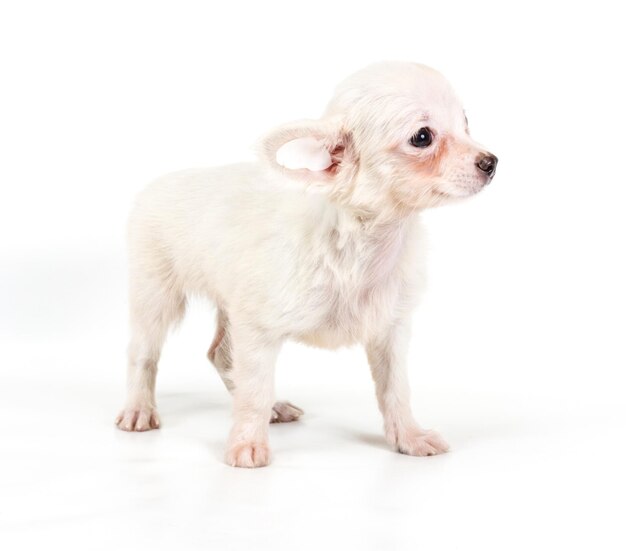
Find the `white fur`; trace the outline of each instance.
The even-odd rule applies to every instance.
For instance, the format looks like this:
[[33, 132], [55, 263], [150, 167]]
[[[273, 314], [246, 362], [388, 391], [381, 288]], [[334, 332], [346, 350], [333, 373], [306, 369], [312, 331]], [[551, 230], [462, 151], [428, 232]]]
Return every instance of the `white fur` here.
[[[444, 452], [448, 447], [437, 434], [421, 429], [412, 416], [404, 361], [411, 312], [421, 286], [422, 256], [419, 211], [477, 192], [488, 180], [476, 168], [475, 159], [483, 150], [468, 135], [462, 107], [445, 79], [430, 68], [408, 63], [375, 64], [341, 83], [323, 118], [284, 125], [269, 134], [260, 145], [261, 162], [179, 172], [157, 180], [140, 195], [129, 222], [131, 338], [129, 349], [128, 402], [116, 422], [124, 430], [147, 430], [159, 426], [154, 393], [157, 361], [169, 327], [183, 316], [187, 296], [196, 294], [210, 297], [218, 307], [218, 330], [209, 354], [234, 397], [234, 420], [225, 457], [234, 466], [262, 466], [269, 462], [268, 427], [270, 420], [293, 420], [303, 412], [290, 404], [274, 403], [274, 362], [286, 338], [328, 348], [361, 343], [366, 347], [388, 440], [398, 451], [416, 456]], [[422, 150], [408, 144], [413, 133], [427, 125], [436, 135], [432, 145]]]

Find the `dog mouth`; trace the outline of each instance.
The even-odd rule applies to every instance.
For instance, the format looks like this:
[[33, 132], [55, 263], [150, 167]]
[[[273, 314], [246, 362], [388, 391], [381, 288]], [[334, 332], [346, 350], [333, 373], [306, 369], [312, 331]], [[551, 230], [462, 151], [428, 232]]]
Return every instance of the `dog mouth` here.
[[454, 199], [461, 199], [473, 196], [481, 192], [491, 181], [492, 177], [477, 179], [476, 178], [454, 185], [450, 189], [444, 190], [438, 189], [437, 192], [443, 196]]
[[450, 194], [446, 191], [435, 188], [431, 189], [431, 194], [436, 198], [446, 198], [450, 197]]
[[481, 190], [483, 186], [473, 186], [469, 187], [455, 187], [449, 190], [439, 189], [433, 189], [432, 192], [433, 197], [437, 199], [446, 199], [450, 200], [461, 199], [473, 196]]
[[484, 186], [475, 186], [477, 187], [457, 188], [452, 191], [433, 190], [433, 197], [435, 201], [442, 202], [452, 202], [467, 199], [476, 195], [482, 190]]

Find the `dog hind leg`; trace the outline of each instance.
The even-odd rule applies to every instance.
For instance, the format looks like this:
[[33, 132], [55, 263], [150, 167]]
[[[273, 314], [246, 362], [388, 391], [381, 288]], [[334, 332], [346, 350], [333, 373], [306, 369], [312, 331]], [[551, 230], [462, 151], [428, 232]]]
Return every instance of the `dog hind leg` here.
[[130, 303], [131, 339], [128, 350], [127, 393], [126, 405], [115, 420], [119, 428], [126, 431], [146, 431], [160, 427], [160, 420], [156, 409], [155, 390], [157, 367], [162, 346], [170, 327], [181, 319], [184, 314], [186, 303], [185, 296], [177, 287], [169, 270], [149, 269], [136, 278], [130, 289]]

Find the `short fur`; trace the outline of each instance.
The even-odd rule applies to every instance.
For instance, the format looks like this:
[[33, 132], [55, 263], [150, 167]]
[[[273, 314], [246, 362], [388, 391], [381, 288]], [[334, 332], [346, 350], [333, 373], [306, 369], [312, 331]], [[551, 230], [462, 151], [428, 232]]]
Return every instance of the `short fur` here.
[[[255, 468], [269, 463], [268, 423], [296, 420], [303, 411], [287, 402], [274, 402], [274, 364], [282, 343], [288, 338], [328, 349], [358, 343], [366, 348], [387, 439], [399, 452], [420, 456], [441, 453], [449, 448], [438, 434], [422, 429], [412, 417], [405, 363], [411, 311], [420, 292], [423, 256], [419, 212], [476, 193], [492, 179], [475, 164], [485, 150], [470, 138], [461, 103], [445, 79], [435, 71], [421, 65], [397, 62], [373, 65], [340, 84], [322, 119], [289, 123], [268, 134], [260, 145], [260, 162], [180, 172], [163, 177], [149, 186], [139, 197], [129, 222], [131, 343], [129, 347], [128, 400], [116, 423], [122, 430], [141, 431], [160, 427], [155, 400], [155, 380], [160, 351], [170, 327], [182, 318], [188, 295], [205, 295], [217, 304], [217, 331], [208, 354], [234, 398], [234, 422], [225, 452], [228, 465]], [[277, 153], [288, 141], [297, 149], [300, 138], [315, 138], [322, 158], [330, 158], [328, 167], [312, 171], [303, 166], [287, 169], [277, 163]], [[409, 140], [423, 126], [433, 130], [433, 143], [427, 148], [415, 148]]]

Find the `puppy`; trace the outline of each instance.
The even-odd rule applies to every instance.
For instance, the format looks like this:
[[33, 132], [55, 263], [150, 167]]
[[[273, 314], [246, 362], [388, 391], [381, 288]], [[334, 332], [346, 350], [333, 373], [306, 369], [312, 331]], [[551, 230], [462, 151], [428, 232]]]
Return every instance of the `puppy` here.
[[154, 182], [140, 195], [129, 222], [131, 339], [129, 351], [127, 404], [116, 420], [120, 429], [140, 432], [160, 427], [155, 401], [155, 382], [160, 351], [170, 327], [182, 318], [188, 296], [196, 294], [210, 297], [217, 306], [217, 330], [208, 354], [233, 397], [234, 421], [227, 444], [226, 463], [239, 467], [262, 467], [270, 462], [268, 426], [271, 421], [294, 421], [304, 412], [288, 402], [274, 402], [274, 365], [283, 341], [290, 339], [330, 349], [360, 343], [365, 346], [388, 441], [399, 452], [418, 457], [445, 452], [449, 447], [437, 433], [422, 429], [412, 416], [405, 362], [411, 311], [421, 288], [421, 232], [418, 215], [422, 210], [474, 195], [492, 180], [498, 160], [470, 137], [462, 105], [446, 80], [437, 71], [415, 63], [379, 63], [356, 73], [340, 84], [323, 117], [284, 125], [269, 133], [261, 142], [259, 163], [177, 172]]

